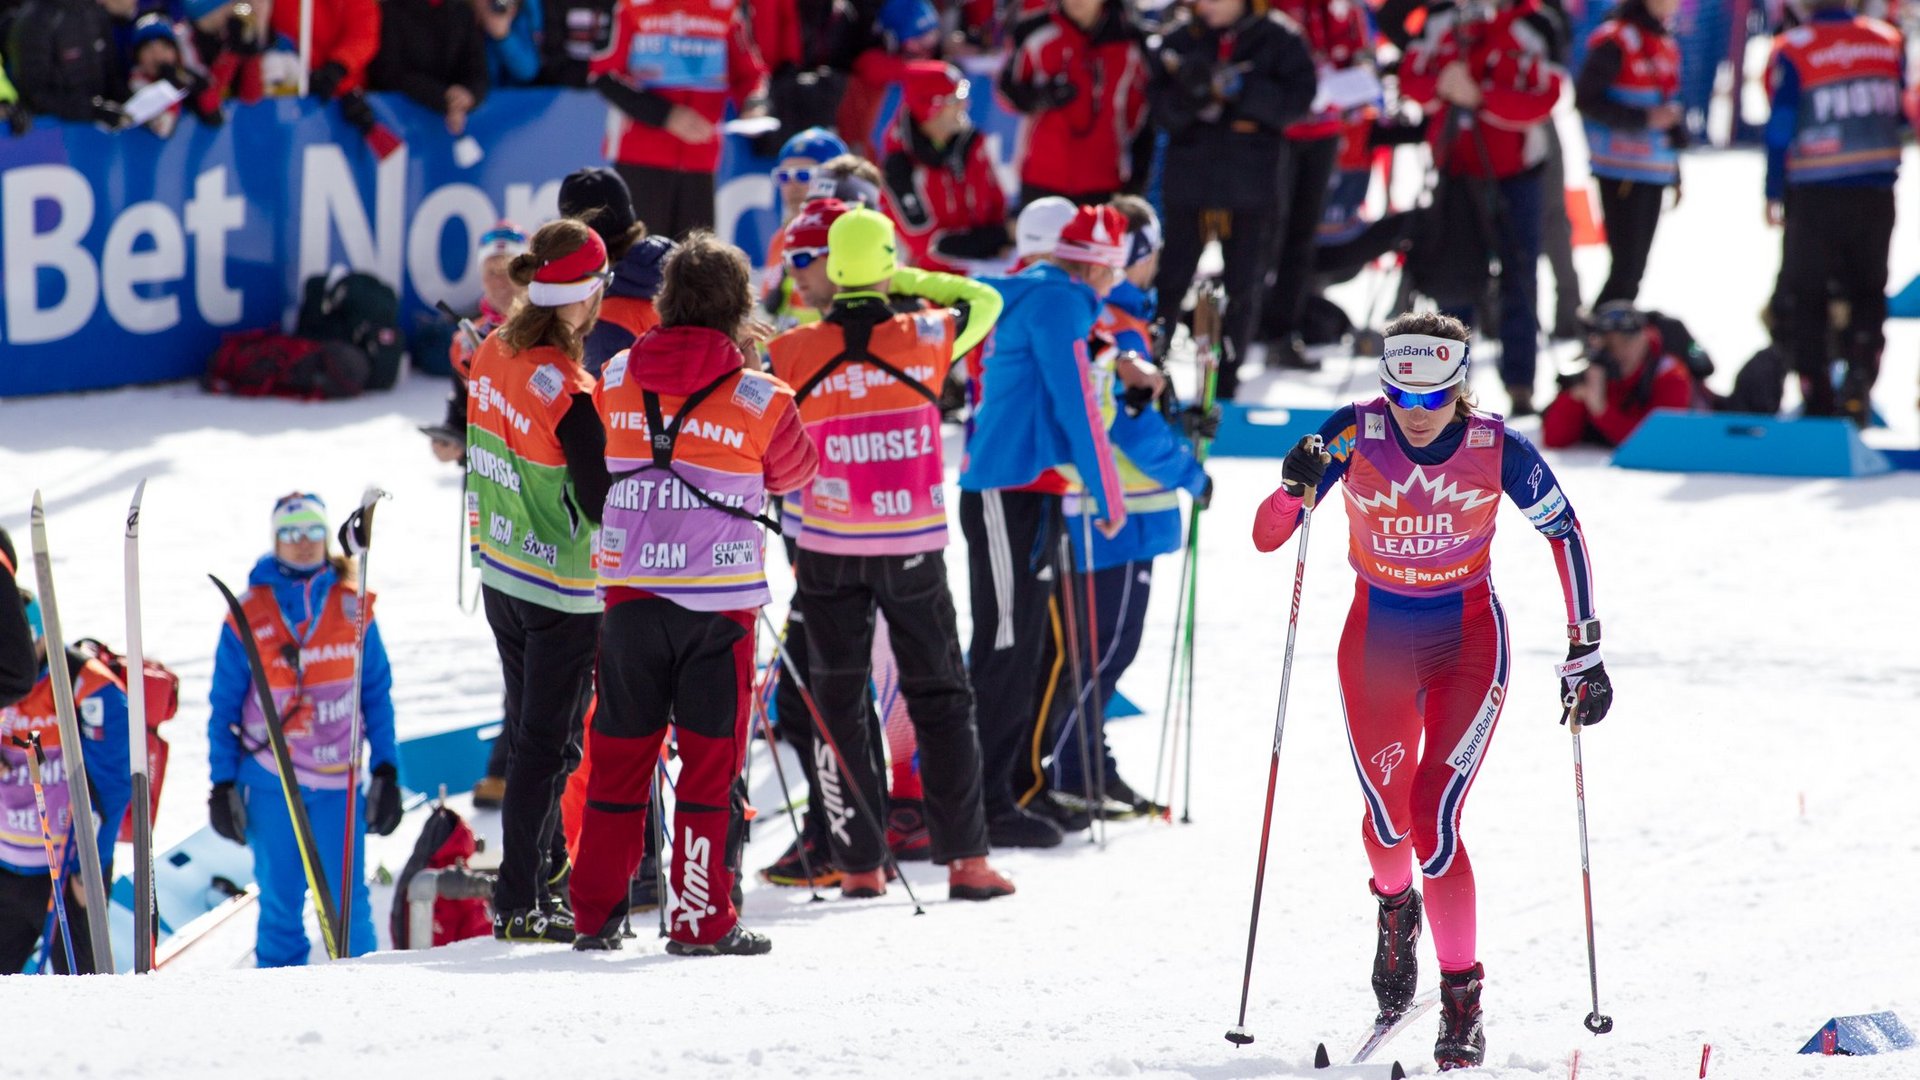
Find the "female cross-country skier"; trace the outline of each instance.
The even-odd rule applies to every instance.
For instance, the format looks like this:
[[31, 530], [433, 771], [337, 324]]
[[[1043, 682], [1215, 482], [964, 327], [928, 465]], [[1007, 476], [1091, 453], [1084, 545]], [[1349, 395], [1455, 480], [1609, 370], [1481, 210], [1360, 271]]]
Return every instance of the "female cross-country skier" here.
[[1387, 326], [1380, 398], [1339, 409], [1320, 430], [1291, 449], [1283, 464], [1281, 484], [1257, 512], [1253, 535], [1257, 549], [1272, 552], [1294, 534], [1308, 487], [1320, 497], [1344, 478], [1356, 594], [1338, 649], [1338, 672], [1351, 749], [1366, 803], [1362, 832], [1380, 912], [1373, 982], [1383, 1023], [1406, 1011], [1414, 998], [1422, 893], [1414, 889], [1410, 854], [1418, 859], [1440, 969], [1442, 1017], [1434, 1055], [1442, 1071], [1480, 1065], [1484, 1056], [1480, 998], [1484, 972], [1476, 956], [1474, 878], [1460, 831], [1462, 807], [1491, 740], [1506, 692], [1510, 654], [1504, 613], [1490, 582], [1489, 554], [1502, 489], [1552, 544], [1567, 604], [1570, 648], [1559, 673], [1574, 721], [1589, 726], [1604, 718], [1613, 692], [1598, 651], [1600, 636], [1585, 541], [1572, 508], [1537, 450], [1496, 416], [1477, 412], [1467, 391], [1468, 330], [1451, 316], [1422, 313], [1399, 316]]

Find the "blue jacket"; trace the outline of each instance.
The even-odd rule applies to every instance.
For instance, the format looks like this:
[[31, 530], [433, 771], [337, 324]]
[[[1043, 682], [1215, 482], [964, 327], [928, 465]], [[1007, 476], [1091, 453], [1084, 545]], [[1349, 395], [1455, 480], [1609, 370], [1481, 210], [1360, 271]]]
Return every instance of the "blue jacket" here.
[[[215, 656], [208, 735], [211, 783], [235, 782], [246, 760], [249, 782], [278, 784], [271, 774], [251, 763], [251, 754], [242, 748], [237, 732], [246, 698], [254, 692], [245, 646], [224, 622]], [[394, 710], [391, 700], [392, 674], [376, 619], [368, 622], [362, 661], [361, 704], [363, 731], [368, 747], [370, 766], [398, 765]], [[297, 629], [320, 612], [337, 577], [330, 564], [308, 574], [290, 570], [270, 554], [259, 559], [249, 577], [250, 586], [270, 585], [288, 626]]]
[[1038, 479], [1047, 469], [1072, 466], [1094, 495], [1100, 519], [1111, 520], [1122, 511], [1122, 493], [1109, 441], [1089, 387], [1087, 342], [1102, 305], [1094, 291], [1054, 265], [1042, 263], [1009, 277], [981, 278], [1004, 296], [1007, 305], [985, 347], [980, 401], [975, 410], [959, 482], [962, 490], [973, 491], [1021, 487]]
[[[1118, 457], [1130, 515], [1118, 534], [1110, 540], [1095, 531], [1092, 538], [1093, 556], [1089, 567], [1082, 529], [1070, 529], [1077, 567], [1098, 570], [1131, 562], [1146, 561], [1180, 549], [1183, 531], [1176, 490], [1185, 490], [1197, 498], [1206, 487], [1208, 477], [1174, 424], [1155, 407], [1130, 416], [1123, 403], [1124, 389], [1116, 381], [1114, 414], [1107, 433]], [[1145, 321], [1152, 318], [1157, 306], [1155, 295], [1123, 281], [1108, 295], [1107, 305]], [[1150, 344], [1135, 330], [1127, 327], [1114, 336], [1118, 349], [1150, 355]]]
[[498, 41], [486, 36], [485, 46], [490, 86], [494, 88], [529, 86], [537, 81], [542, 63], [539, 37], [543, 21], [541, 0], [522, 0], [505, 38]]

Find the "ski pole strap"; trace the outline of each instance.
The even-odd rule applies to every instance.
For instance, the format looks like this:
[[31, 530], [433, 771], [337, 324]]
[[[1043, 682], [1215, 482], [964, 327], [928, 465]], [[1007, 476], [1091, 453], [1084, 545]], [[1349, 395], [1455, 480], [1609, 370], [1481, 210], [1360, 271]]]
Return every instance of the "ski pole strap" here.
[[885, 372], [924, 398], [937, 408], [941, 402], [937, 393], [890, 362], [872, 353], [870, 347], [871, 332], [878, 321], [865, 314], [866, 304], [849, 309], [834, 307], [825, 318], [840, 328], [843, 336], [843, 350], [810, 376], [796, 391], [796, 401], [804, 402], [814, 389], [845, 363], [856, 361], [869, 364]]
[[612, 481], [619, 482], [653, 469], [664, 470], [705, 505], [729, 516], [754, 523], [779, 533], [780, 524], [764, 514], [756, 514], [719, 501], [678, 472], [673, 465], [673, 454], [683, 424], [694, 408], [740, 372], [730, 371], [690, 394], [682, 403], [671, 424], [665, 423], [660, 398], [653, 390], [643, 390], [642, 398], [650, 435], [651, 463], [612, 475]]

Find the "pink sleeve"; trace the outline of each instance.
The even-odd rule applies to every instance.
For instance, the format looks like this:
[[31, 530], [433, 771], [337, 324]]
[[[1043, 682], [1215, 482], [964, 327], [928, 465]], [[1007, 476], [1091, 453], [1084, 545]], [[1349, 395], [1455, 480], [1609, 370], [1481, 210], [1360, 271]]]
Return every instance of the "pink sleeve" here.
[[1276, 550], [1288, 540], [1296, 529], [1304, 497], [1288, 494], [1284, 487], [1278, 487], [1257, 509], [1253, 529], [1253, 541], [1258, 551], [1265, 552]]

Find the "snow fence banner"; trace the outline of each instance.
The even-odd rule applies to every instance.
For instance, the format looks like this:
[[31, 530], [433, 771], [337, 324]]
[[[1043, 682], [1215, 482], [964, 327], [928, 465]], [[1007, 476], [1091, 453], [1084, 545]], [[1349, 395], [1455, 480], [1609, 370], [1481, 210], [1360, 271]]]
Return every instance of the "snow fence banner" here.
[[[228, 109], [225, 124], [211, 128], [185, 115], [170, 139], [140, 128], [119, 133], [42, 119], [24, 137], [0, 138], [0, 397], [93, 389], [197, 377], [227, 331], [285, 327], [298, 304], [302, 280], [341, 264], [399, 285], [403, 331], [430, 316], [438, 300], [465, 311], [480, 295], [476, 239], [504, 216], [528, 231], [555, 216], [559, 183], [572, 170], [601, 163], [608, 107], [589, 91], [497, 90], [470, 116], [467, 131], [482, 153], [459, 152], [441, 117], [396, 94], [370, 95], [374, 111], [405, 143], [381, 161], [332, 104], [283, 97]], [[758, 260], [776, 224], [770, 159], [754, 156], [744, 137], [729, 136], [717, 180], [718, 231]], [[1017, 125], [986, 92], [976, 92], [973, 110], [1007, 182]], [[892, 114], [895, 91], [882, 111], [881, 124]]]

